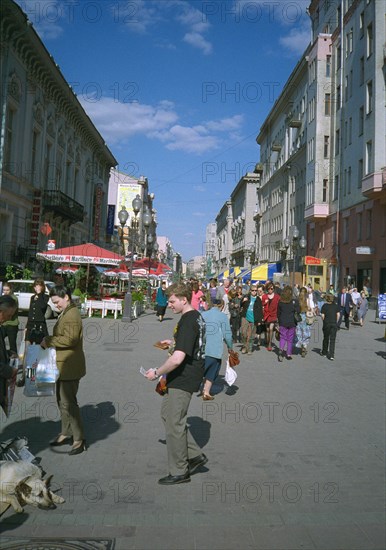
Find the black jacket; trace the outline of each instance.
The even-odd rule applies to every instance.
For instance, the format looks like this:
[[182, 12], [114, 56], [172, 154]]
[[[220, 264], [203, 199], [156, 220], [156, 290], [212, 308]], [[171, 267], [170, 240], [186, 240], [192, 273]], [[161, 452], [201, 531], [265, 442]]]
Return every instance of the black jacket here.
[[278, 305], [278, 318], [279, 326], [282, 326], [286, 328], [291, 328], [296, 326], [295, 318], [294, 317], [295, 311], [300, 312], [299, 302], [296, 300], [292, 300], [291, 302], [287, 303], [280, 301]]
[[[261, 299], [257, 296], [254, 305], [253, 311], [255, 324], [259, 323], [263, 323], [263, 308]], [[247, 295], [247, 300], [243, 301], [241, 305], [241, 317], [246, 317], [246, 315], [250, 302], [250, 295], [251, 294]]]
[[0, 403], [2, 406], [5, 402], [6, 392], [6, 380], [12, 377], [13, 373], [13, 368], [9, 364], [9, 356], [5, 346], [4, 337], [4, 332], [0, 326]]

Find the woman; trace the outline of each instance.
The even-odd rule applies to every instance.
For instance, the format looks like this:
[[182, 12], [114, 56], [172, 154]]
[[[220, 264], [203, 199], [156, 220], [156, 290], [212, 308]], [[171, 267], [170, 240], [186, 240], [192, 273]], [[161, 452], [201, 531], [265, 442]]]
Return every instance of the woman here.
[[335, 345], [337, 330], [338, 329], [337, 325], [340, 315], [340, 306], [336, 303], [333, 295], [329, 294], [326, 297], [326, 303], [322, 306], [321, 315], [323, 322], [323, 341], [321, 355], [326, 356], [333, 361], [335, 352]]
[[251, 354], [253, 350], [253, 346], [258, 325], [263, 322], [263, 307], [261, 299], [257, 295], [258, 290], [256, 285], [251, 284], [249, 293], [243, 297], [241, 305], [242, 310], [241, 313], [241, 334], [243, 346], [241, 352]]
[[230, 290], [228, 294], [229, 301], [230, 323], [231, 328], [232, 332], [232, 339], [235, 343], [240, 341], [239, 334], [241, 319], [240, 315], [241, 311], [241, 301], [243, 296], [241, 287], [239, 287], [235, 290]]
[[38, 278], [33, 282], [34, 294], [31, 298], [26, 329], [25, 340], [31, 343], [40, 344], [43, 338], [48, 335], [48, 331], [45, 316], [49, 300], [49, 296], [45, 293], [46, 289], [44, 279]]
[[282, 362], [285, 354], [288, 360], [292, 360], [292, 349], [295, 332], [296, 323], [295, 320], [295, 313], [299, 313], [299, 305], [298, 301], [293, 299], [293, 294], [291, 286], [286, 286], [281, 293], [280, 300], [278, 306], [278, 317], [280, 337], [278, 360]]
[[264, 321], [266, 324], [266, 337], [267, 351], [272, 351], [272, 346], [274, 326], [277, 321], [277, 315], [278, 305], [280, 300], [280, 296], [274, 292], [274, 287], [273, 283], [269, 282], [266, 287], [266, 294], [264, 294], [262, 300], [264, 317]]
[[308, 305], [307, 300], [308, 296], [308, 292], [306, 288], [302, 287], [299, 292], [299, 308], [301, 317], [301, 321], [297, 323], [296, 328], [296, 347], [301, 349], [301, 355], [303, 358], [307, 355], [307, 350], [311, 335], [311, 327], [307, 324], [306, 319], [306, 314], [308, 310]]
[[192, 290], [191, 303], [192, 307], [198, 311], [199, 311], [199, 309], [201, 298], [204, 294], [199, 288], [199, 286], [198, 281], [194, 281], [192, 284]]
[[17, 338], [19, 326], [18, 311], [18, 302], [17, 298], [13, 293], [12, 285], [6, 281], [3, 285], [3, 293], [5, 296], [9, 296], [15, 300], [16, 305], [16, 309], [14, 314], [10, 320], [4, 322], [2, 326], [4, 335], [8, 337], [9, 345], [10, 352], [17, 354]]
[[86, 449], [86, 445], [80, 412], [76, 397], [80, 380], [86, 374], [85, 358], [83, 350], [83, 331], [81, 317], [77, 307], [71, 300], [71, 294], [65, 287], [57, 285], [50, 290], [50, 295], [53, 303], [61, 313], [53, 330], [53, 337], [46, 336], [41, 343], [42, 348], [55, 347], [57, 356], [57, 365], [59, 372], [59, 378], [56, 384], [56, 397], [61, 416], [62, 426], [61, 433], [49, 444], [53, 446], [60, 446], [72, 443], [72, 449], [68, 454], [72, 456], [82, 453]]
[[217, 302], [216, 298], [217, 292], [217, 283], [216, 279], [211, 279], [209, 283], [209, 291], [210, 305], [212, 306], [216, 304]]
[[369, 308], [368, 301], [365, 294], [365, 291], [362, 290], [360, 294], [360, 298], [357, 304], [357, 310], [358, 320], [361, 327], [363, 327], [363, 325], [367, 312]]
[[162, 280], [161, 286], [157, 289], [156, 300], [156, 312], [160, 322], [162, 322], [166, 311], [168, 300], [167, 301], [166, 290], [166, 282]]

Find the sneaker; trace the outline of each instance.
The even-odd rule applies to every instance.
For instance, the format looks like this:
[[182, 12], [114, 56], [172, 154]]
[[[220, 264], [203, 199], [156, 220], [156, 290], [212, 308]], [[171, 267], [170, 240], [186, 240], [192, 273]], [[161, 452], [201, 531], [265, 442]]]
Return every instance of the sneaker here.
[[279, 352], [278, 357], [278, 361], [281, 362], [283, 361], [283, 356], [281, 352]]
[[292, 360], [293, 359], [292, 356], [287, 355], [287, 357], [286, 355], [287, 360]]
[[242, 354], [246, 354], [247, 352], [247, 350], [244, 346], [241, 351]]
[[326, 354], [321, 351], [320, 354], [322, 357], [326, 357]]
[[330, 361], [334, 361], [334, 357], [332, 356], [330, 356], [329, 359]]
[[247, 352], [248, 355], [252, 355], [252, 351], [250, 350], [248, 351]]
[[301, 349], [301, 357], [303, 358], [305, 357], [307, 353], [307, 349], [303, 347]]

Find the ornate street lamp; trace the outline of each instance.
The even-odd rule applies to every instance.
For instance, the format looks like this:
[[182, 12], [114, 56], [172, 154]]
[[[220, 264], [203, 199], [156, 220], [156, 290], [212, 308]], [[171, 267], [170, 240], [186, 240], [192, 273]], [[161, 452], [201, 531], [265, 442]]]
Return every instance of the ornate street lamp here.
[[292, 238], [286, 237], [283, 242], [283, 249], [285, 249], [285, 254], [289, 248], [291, 248], [293, 260], [292, 265], [292, 288], [294, 288], [295, 282], [295, 278], [296, 264], [299, 252], [299, 250], [304, 250], [307, 244], [306, 240], [304, 236], [299, 237], [300, 231], [295, 225], [292, 230]]
[[[128, 237], [131, 242], [128, 287], [125, 297], [122, 318], [122, 322], [132, 322], [132, 274], [134, 254], [134, 250], [136, 245], [136, 241], [138, 225], [137, 217], [142, 205], [142, 201], [139, 195], [137, 195], [132, 202], [132, 206], [134, 214], [134, 219], [131, 220], [131, 239]], [[118, 218], [122, 228], [122, 234], [123, 250], [124, 248], [124, 238], [123, 234], [125, 225], [128, 219], [129, 215], [124, 205], [118, 214]]]

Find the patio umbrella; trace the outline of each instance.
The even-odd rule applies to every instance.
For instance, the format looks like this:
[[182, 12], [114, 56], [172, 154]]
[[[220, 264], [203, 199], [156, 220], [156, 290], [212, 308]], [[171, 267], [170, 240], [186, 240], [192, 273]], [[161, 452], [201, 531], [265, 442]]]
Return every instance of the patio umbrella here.
[[54, 262], [67, 263], [81, 265], [89, 264], [108, 265], [118, 265], [123, 261], [123, 257], [111, 251], [102, 248], [92, 243], [83, 244], [49, 251], [36, 253], [37, 258]]
[[79, 267], [67, 265], [62, 265], [55, 269], [55, 272], [58, 274], [74, 274], [78, 272], [79, 271]]

